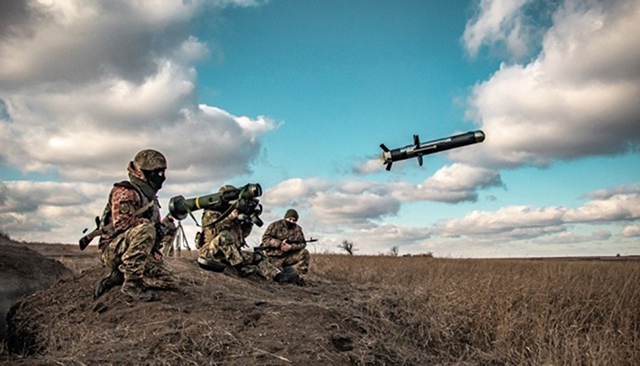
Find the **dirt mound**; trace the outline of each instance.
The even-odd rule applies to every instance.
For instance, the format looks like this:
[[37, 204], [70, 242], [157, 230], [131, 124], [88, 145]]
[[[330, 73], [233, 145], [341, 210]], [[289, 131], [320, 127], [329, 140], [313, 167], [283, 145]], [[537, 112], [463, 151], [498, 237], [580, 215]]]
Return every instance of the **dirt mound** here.
[[24, 245], [13, 241], [4, 235], [0, 235], [0, 339], [4, 338], [5, 332], [5, 316], [11, 305], [24, 296], [46, 288], [51, 286], [60, 278], [71, 275], [71, 271], [59, 262], [48, 258], [28, 248]]
[[313, 365], [367, 363], [375, 359], [365, 339], [366, 328], [352, 311], [371, 289], [361, 290], [344, 283], [329, 281], [311, 274], [306, 278], [307, 286], [279, 285], [257, 277], [239, 278], [233, 272], [214, 273], [201, 270], [193, 259], [178, 259], [168, 260], [180, 278], [180, 290], [159, 292], [160, 301], [150, 303], [128, 302], [116, 287], [95, 301], [92, 297], [94, 285], [108, 272], [98, 264], [70, 278], [62, 280], [50, 288], [32, 295], [13, 307], [7, 319], [9, 336], [6, 345], [11, 352], [23, 357], [10, 356], [6, 362], [30, 364], [213, 364], [238, 365], [256, 364], [267, 365], [296, 364]]

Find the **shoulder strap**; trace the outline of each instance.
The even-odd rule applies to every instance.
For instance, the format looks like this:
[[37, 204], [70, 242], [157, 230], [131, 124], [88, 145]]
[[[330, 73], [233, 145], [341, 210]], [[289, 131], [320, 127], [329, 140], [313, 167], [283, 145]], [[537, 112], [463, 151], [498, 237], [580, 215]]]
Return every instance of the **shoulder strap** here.
[[206, 225], [203, 225], [202, 228], [213, 226], [217, 224], [223, 220], [236, 208], [237, 208], [237, 203], [235, 203], [229, 207], [226, 211], [222, 213], [222, 215], [213, 222]]

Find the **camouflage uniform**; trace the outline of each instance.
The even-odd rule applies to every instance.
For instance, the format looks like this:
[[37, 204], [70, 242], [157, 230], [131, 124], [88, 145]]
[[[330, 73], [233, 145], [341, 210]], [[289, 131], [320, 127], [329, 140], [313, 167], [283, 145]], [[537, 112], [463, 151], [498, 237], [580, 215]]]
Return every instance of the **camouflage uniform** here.
[[177, 228], [174, 221], [173, 217], [169, 214], [162, 219], [161, 223], [163, 227], [163, 231], [164, 235], [162, 239], [161, 244], [162, 255], [166, 257], [173, 256], [174, 254], [174, 243], [177, 233]]
[[[286, 219], [281, 219], [270, 224], [263, 234], [261, 247], [268, 256], [273, 264], [281, 269], [287, 266], [294, 266], [299, 273], [304, 274], [308, 272], [310, 256], [306, 246], [305, 238], [301, 227], [294, 223], [287, 222]], [[283, 240], [290, 244], [292, 248], [285, 252], [280, 249]]]
[[247, 265], [257, 265], [259, 274], [272, 281], [276, 275], [282, 271], [277, 268], [264, 256], [260, 253], [240, 250], [246, 245], [245, 238], [248, 237], [252, 229], [252, 224], [240, 221], [230, 215], [215, 225], [209, 225], [222, 216], [222, 213], [214, 210], [206, 209], [203, 213], [202, 221], [203, 231], [203, 246], [199, 248], [200, 256], [208, 260], [216, 260], [230, 265], [236, 268], [240, 268]]
[[[168, 289], [177, 287], [177, 278], [163, 261], [158, 251], [162, 233], [158, 233], [160, 217], [156, 194], [156, 190], [150, 188], [142, 171], [132, 161], [128, 167], [130, 181], [116, 183], [110, 192], [108, 205], [104, 215], [114, 224], [113, 231], [103, 233], [100, 240], [99, 249], [101, 262], [113, 271], [111, 275], [118, 274], [124, 279], [123, 292], [128, 283], [139, 293], [146, 291], [144, 287], [151, 287]], [[107, 281], [108, 286], [96, 291], [97, 297], [114, 285], [121, 284]], [[145, 207], [150, 207], [142, 213], [136, 215], [136, 211]], [[156, 253], [159, 259], [153, 258]], [[109, 279], [105, 278], [102, 282]]]

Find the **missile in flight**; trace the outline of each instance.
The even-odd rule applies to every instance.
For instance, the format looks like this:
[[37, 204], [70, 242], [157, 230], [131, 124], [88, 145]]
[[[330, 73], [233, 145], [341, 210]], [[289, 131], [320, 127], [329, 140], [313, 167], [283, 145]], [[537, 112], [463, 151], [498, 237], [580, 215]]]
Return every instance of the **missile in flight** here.
[[393, 162], [405, 160], [411, 158], [417, 158], [420, 166], [424, 165], [422, 156], [469, 145], [485, 141], [485, 135], [483, 131], [477, 130], [427, 142], [421, 143], [418, 135], [413, 135], [414, 144], [403, 147], [390, 150], [383, 144], [379, 144], [383, 151], [382, 156], [383, 163], [386, 164], [386, 171], [390, 170]]

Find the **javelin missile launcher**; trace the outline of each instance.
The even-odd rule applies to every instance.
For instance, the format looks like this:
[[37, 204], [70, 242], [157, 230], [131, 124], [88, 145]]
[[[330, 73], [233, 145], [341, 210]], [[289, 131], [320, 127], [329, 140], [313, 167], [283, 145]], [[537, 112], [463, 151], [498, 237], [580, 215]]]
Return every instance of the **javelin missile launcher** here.
[[262, 212], [262, 206], [259, 202], [258, 197], [262, 196], [262, 189], [260, 184], [248, 184], [242, 187], [230, 189], [225, 191], [198, 197], [186, 199], [181, 195], [173, 197], [169, 200], [169, 211], [172, 216], [178, 220], [183, 220], [194, 211], [202, 209], [213, 209], [221, 212], [224, 211], [222, 219], [227, 216], [234, 208], [240, 212], [238, 218], [242, 221], [249, 221], [259, 227], [263, 226], [263, 222], [259, 216]]
[[432, 141], [421, 143], [418, 135], [413, 135], [414, 144], [403, 147], [390, 150], [383, 144], [379, 144], [383, 151], [382, 156], [383, 163], [386, 164], [386, 171], [390, 170], [393, 162], [405, 160], [411, 158], [417, 158], [420, 166], [424, 165], [422, 156], [469, 145], [481, 142], [485, 140], [485, 135], [483, 131], [477, 130]]

